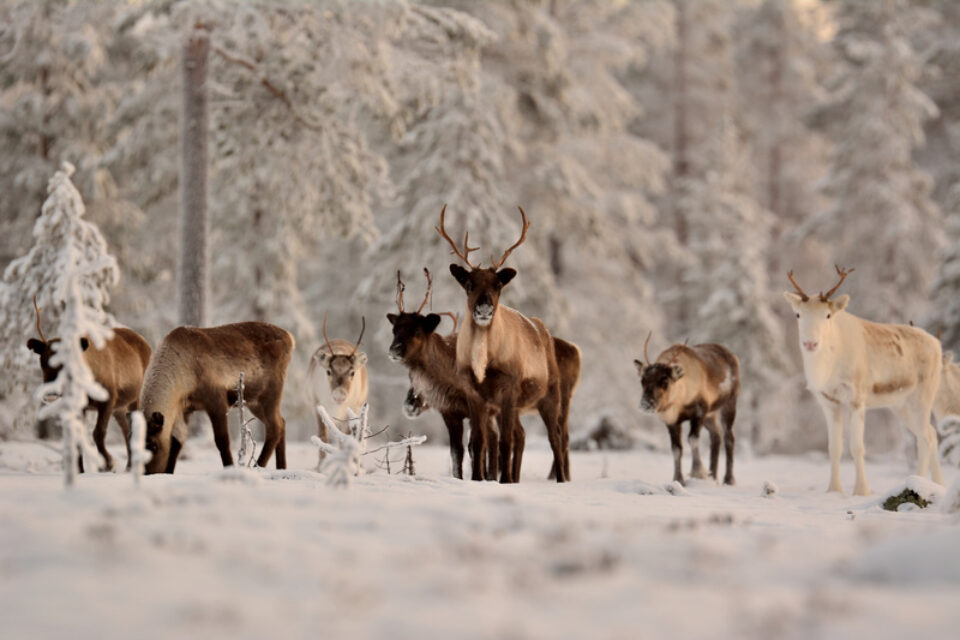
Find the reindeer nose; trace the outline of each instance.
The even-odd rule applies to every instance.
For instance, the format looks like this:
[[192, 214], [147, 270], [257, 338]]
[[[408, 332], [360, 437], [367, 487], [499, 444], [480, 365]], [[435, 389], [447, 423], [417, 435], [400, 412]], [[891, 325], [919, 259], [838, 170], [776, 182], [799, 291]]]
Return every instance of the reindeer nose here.
[[806, 351], [812, 352], [816, 350], [819, 344], [819, 341], [813, 340], [808, 340], [803, 342], [803, 346]]

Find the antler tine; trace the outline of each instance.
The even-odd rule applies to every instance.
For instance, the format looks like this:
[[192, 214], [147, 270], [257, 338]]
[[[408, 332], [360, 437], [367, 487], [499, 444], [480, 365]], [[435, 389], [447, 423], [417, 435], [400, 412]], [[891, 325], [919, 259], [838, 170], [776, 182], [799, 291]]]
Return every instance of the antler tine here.
[[795, 288], [797, 293], [801, 296], [803, 302], [807, 302], [809, 300], [809, 296], [805, 293], [796, 281], [794, 277], [793, 271], [792, 270], [787, 273], [788, 277]]
[[365, 316], [362, 316], [362, 326], [361, 330], [360, 335], [355, 345], [353, 352], [351, 353], [351, 357], [357, 353], [365, 331]]
[[825, 294], [821, 292], [819, 295], [821, 301], [827, 302], [830, 298], [839, 288], [847, 276], [855, 270], [854, 268], [847, 270], [843, 269], [837, 265], [834, 266], [840, 278], [837, 284]]
[[322, 327], [322, 333], [326, 343], [327, 348], [331, 355], [335, 353], [332, 345], [327, 335], [326, 330], [327, 312], [325, 312]]
[[426, 305], [429, 300], [431, 295], [432, 283], [432, 278], [430, 273], [428, 269], [424, 267], [424, 272], [426, 276], [427, 282], [427, 287], [425, 296], [423, 301], [418, 309], [416, 313], [419, 314], [423, 309]]
[[941, 340], [943, 332], [943, 328], [941, 327], [938, 331], [937, 337], [938, 341], [943, 341]]
[[491, 263], [494, 269], [499, 269], [503, 264], [512, 252], [516, 248], [525, 241], [528, 228], [529, 228], [530, 224], [527, 219], [524, 211], [522, 207], [518, 206], [520, 212], [522, 217], [522, 231], [519, 240], [506, 251], [498, 262], [491, 255]]
[[397, 291], [396, 302], [398, 309], [399, 313], [404, 313], [403, 302], [403, 294], [405, 290], [405, 286], [401, 279], [401, 273], [399, 269], [397, 272]]
[[36, 317], [36, 327], [40, 337], [45, 344], [47, 341], [41, 329], [40, 310], [37, 303], [37, 296], [33, 296], [33, 304], [35, 309]]
[[445, 216], [446, 204], [444, 204], [441, 213], [440, 223], [439, 227], [435, 227], [435, 230], [452, 246], [452, 253], [456, 255], [472, 268], [477, 268], [469, 261], [468, 257], [469, 253], [477, 248], [472, 249], [468, 247], [468, 232], [465, 236], [464, 247], [464, 252], [461, 252], [454, 241], [449, 236], [445, 231], [444, 220]]
[[453, 312], [445, 311], [447, 312], [442, 312], [438, 315], [444, 315], [450, 317], [454, 325], [452, 333], [456, 333], [459, 322], [459, 314], [455, 315]]
[[652, 336], [652, 329], [648, 334], [648, 336], [645, 341], [644, 346], [644, 357], [648, 365], [652, 364], [648, 354], [648, 345], [650, 340]]

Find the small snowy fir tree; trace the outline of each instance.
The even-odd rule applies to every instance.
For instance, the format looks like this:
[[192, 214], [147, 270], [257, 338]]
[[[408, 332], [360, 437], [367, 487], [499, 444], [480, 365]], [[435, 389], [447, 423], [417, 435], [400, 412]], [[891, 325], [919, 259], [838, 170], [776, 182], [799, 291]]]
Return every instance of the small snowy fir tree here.
[[924, 323], [933, 333], [941, 335], [943, 349], [960, 353], [960, 181], [951, 188], [946, 208], [946, 229], [950, 242], [944, 251], [939, 272], [932, 286], [931, 298], [934, 302], [930, 312]]
[[57, 172], [48, 185], [48, 196], [34, 229], [35, 245], [27, 255], [11, 263], [4, 275], [2, 332], [6, 352], [5, 363], [24, 360], [25, 350], [23, 338], [30, 331], [30, 299], [36, 296], [41, 307], [56, 312], [56, 335], [61, 339], [54, 344], [50, 365], [61, 368], [55, 380], [40, 386], [37, 397], [55, 396], [55, 400], [41, 408], [40, 417], [57, 417], [63, 426], [65, 482], [71, 487], [75, 478], [77, 445], [82, 448], [85, 459], [95, 468], [102, 464], [99, 454], [89, 441], [83, 421], [83, 413], [89, 398], [105, 400], [106, 390], [96, 382], [84, 358], [81, 338], [94, 348], [101, 348], [112, 335], [113, 318], [103, 309], [109, 298], [108, 290], [117, 283], [119, 276], [115, 261], [107, 250], [106, 244], [96, 227], [82, 219], [85, 210], [81, 196], [71, 182], [72, 165], [64, 163], [62, 170]]

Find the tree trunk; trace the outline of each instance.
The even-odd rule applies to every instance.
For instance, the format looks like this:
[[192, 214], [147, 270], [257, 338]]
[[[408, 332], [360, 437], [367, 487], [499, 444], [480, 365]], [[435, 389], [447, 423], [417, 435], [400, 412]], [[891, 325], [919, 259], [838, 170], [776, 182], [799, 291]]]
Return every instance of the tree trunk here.
[[[674, 113], [673, 176], [674, 223], [679, 245], [686, 247], [689, 240], [688, 224], [684, 212], [679, 204], [680, 192], [689, 173], [687, 116], [688, 100], [686, 78], [686, 59], [688, 44], [688, 22], [686, 0], [675, 0], [676, 16], [676, 33], [677, 39], [674, 59], [673, 104]], [[679, 326], [687, 328], [688, 306], [685, 297], [681, 296], [677, 311], [677, 319]]]
[[182, 325], [204, 326], [206, 322], [208, 248], [207, 247], [207, 146], [208, 124], [206, 82], [209, 52], [209, 32], [199, 24], [187, 38], [182, 55], [182, 84], [180, 197], [181, 211], [180, 222], [181, 242], [179, 320]]

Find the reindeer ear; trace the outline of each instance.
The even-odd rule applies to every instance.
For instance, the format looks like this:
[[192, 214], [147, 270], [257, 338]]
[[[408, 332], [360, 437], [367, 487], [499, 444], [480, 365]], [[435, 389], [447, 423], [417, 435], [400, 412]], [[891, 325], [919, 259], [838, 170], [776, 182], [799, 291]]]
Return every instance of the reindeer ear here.
[[27, 347], [37, 354], [41, 355], [45, 352], [46, 348], [46, 344], [40, 340], [34, 339], [29, 339], [26, 344]]
[[790, 303], [794, 311], [799, 311], [802, 303], [802, 298], [797, 294], [786, 290], [783, 294], [788, 303]]
[[517, 270], [510, 268], [504, 268], [497, 272], [497, 277], [501, 285], [502, 286], [506, 286], [517, 274]]
[[469, 272], [458, 264], [451, 264], [449, 267], [450, 271], [453, 276], [462, 287], [466, 287], [469, 277]]
[[332, 356], [324, 348], [323, 347], [316, 352], [314, 356], [321, 366], [322, 367], [327, 367]]
[[395, 325], [398, 318], [397, 314], [389, 313], [386, 316], [391, 325]]
[[636, 358], [633, 362], [637, 370], [638, 375], [642, 375], [643, 371], [645, 367], [644, 363], [640, 360]]
[[354, 355], [354, 366], [362, 366], [366, 365], [368, 359], [366, 352], [359, 352]]
[[671, 366], [670, 370], [671, 374], [671, 379], [675, 381], [680, 379], [684, 374], [684, 370], [679, 364], [675, 364]]
[[82, 351], [86, 351], [89, 347], [89, 342], [87, 338], [83, 337], [80, 338], [80, 343], [81, 349]]
[[836, 313], [845, 309], [850, 299], [849, 295], [845, 294], [829, 301], [829, 305], [831, 312]]
[[424, 333], [429, 334], [435, 331], [441, 321], [441, 317], [438, 314], [432, 313], [422, 319], [421, 326]]

